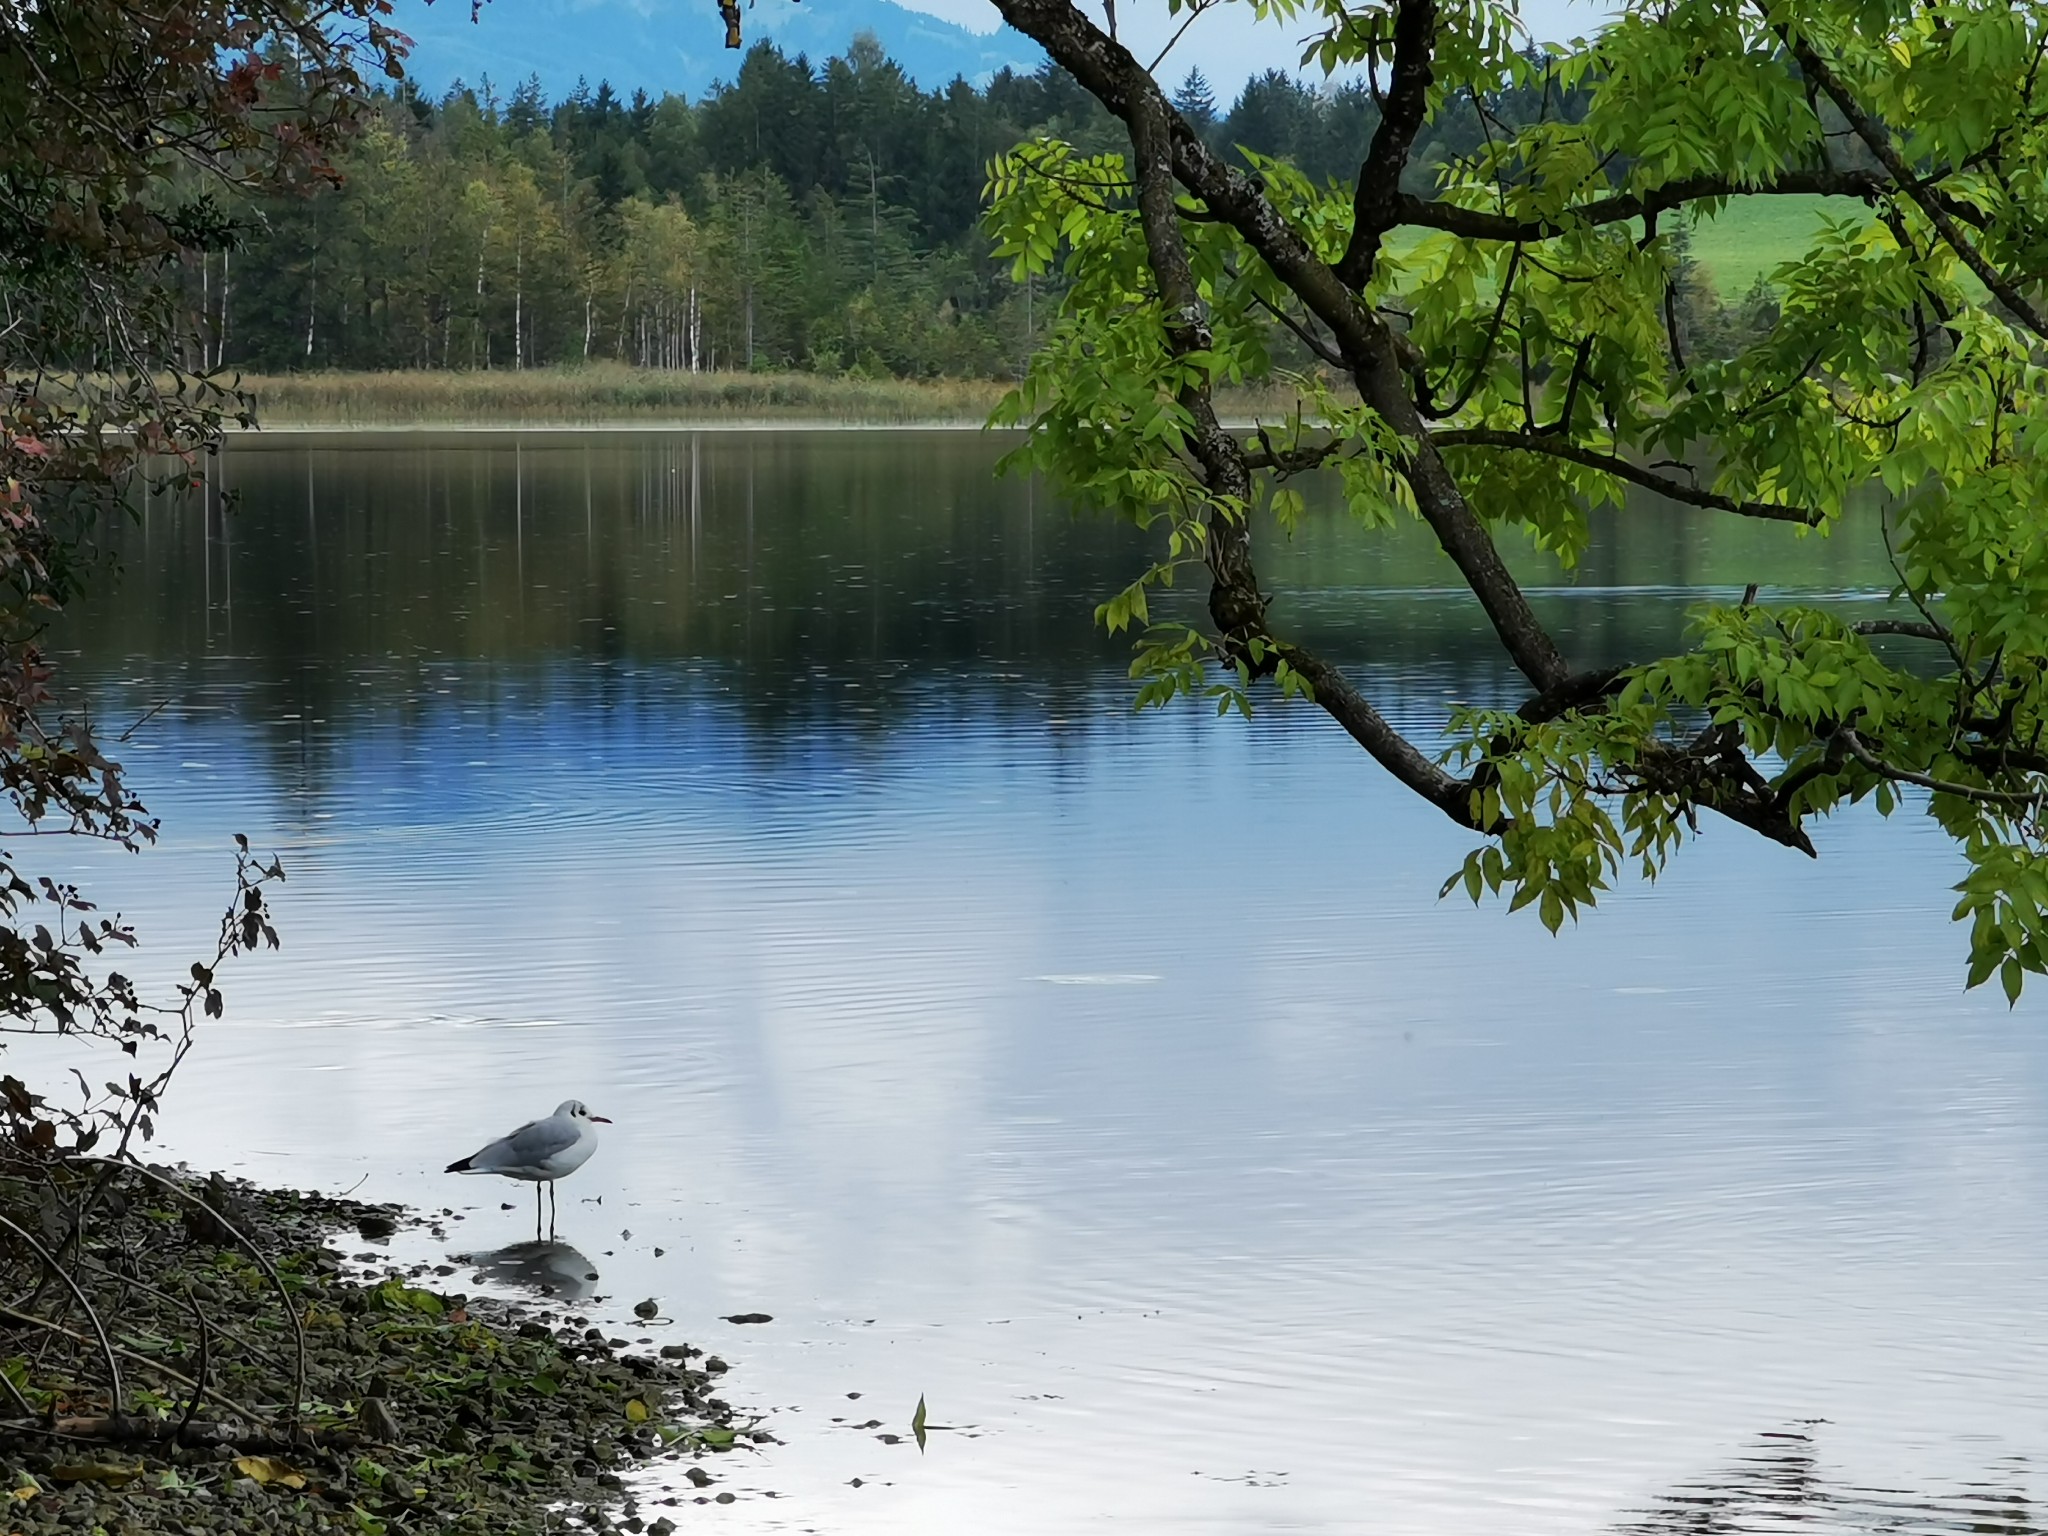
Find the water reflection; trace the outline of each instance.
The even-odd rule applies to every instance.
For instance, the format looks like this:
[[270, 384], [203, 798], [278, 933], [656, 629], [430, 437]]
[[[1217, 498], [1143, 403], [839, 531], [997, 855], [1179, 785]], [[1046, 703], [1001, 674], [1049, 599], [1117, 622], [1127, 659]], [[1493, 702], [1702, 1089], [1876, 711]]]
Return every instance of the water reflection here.
[[[937, 690], [965, 697], [975, 715], [1051, 716], [1056, 725], [1123, 703], [1128, 647], [1099, 633], [1091, 611], [1156, 552], [1138, 531], [1065, 516], [1030, 482], [989, 478], [996, 447], [973, 433], [898, 432], [840, 436], [768, 433], [409, 435], [368, 446], [360, 435], [237, 442], [218, 473], [239, 504], [165, 499], [104, 531], [123, 581], [91, 590], [64, 633], [91, 637], [92, 659], [176, 699], [196, 661], [212, 681], [260, 696], [249, 717], [293, 745], [317, 746], [316, 722], [381, 714], [438, 729], [453, 707], [490, 707], [512, 689], [639, 712], [660, 710], [648, 673], [686, 669], [725, 695], [773, 751], [800, 720], [863, 733], [909, 719], [917, 696]], [[1374, 677], [1383, 710], [1441, 715], [1445, 696], [1487, 700], [1519, 687], [1502, 667], [1497, 643], [1420, 525], [1363, 540], [1335, 507], [1333, 485], [1310, 479], [1311, 515], [1291, 539], [1267, 531], [1261, 566], [1282, 625]], [[1874, 540], [1790, 536], [1702, 513], [1652, 514], [1634, 505], [1596, 513], [1597, 543], [1570, 573], [1522, 547], [1504, 550], [1582, 667], [1658, 654], [1679, 636], [1689, 601], [1759, 580], [1766, 589], [1874, 601], [1893, 581]], [[1161, 594], [1162, 613], [1200, 598], [1187, 588]]]
[[1642, 1518], [1616, 1526], [1617, 1536], [1751, 1536], [1790, 1529], [1869, 1532], [1952, 1533], [1963, 1536], [2042, 1536], [2028, 1482], [2033, 1470], [2024, 1458], [2013, 1458], [1993, 1476], [1943, 1497], [1892, 1486], [1861, 1486], [1828, 1473], [1820, 1440], [1826, 1430], [1812, 1426], [1765, 1432], [1722, 1473], [1688, 1483], [1662, 1497]]
[[450, 1255], [453, 1263], [475, 1271], [475, 1283], [500, 1286], [571, 1302], [578, 1302], [593, 1294], [600, 1276], [593, 1262], [578, 1249], [562, 1241], [528, 1240], [483, 1253]]
[[[126, 574], [57, 636], [106, 721], [171, 702], [128, 747], [130, 774], [171, 835], [141, 860], [64, 847], [90, 893], [140, 926], [166, 982], [209, 935], [235, 830], [284, 855], [283, 952], [237, 969], [166, 1114], [169, 1156], [433, 1209], [466, 1199], [465, 1244], [517, 1253], [531, 1218], [443, 1169], [447, 1119], [491, 1123], [506, 1100], [603, 1102], [616, 1130], [577, 1181], [576, 1239], [603, 1286], [575, 1304], [612, 1331], [698, 1345], [733, 1364], [724, 1391], [769, 1416], [779, 1444], [729, 1473], [727, 1531], [1274, 1531], [1580, 1536], [1628, 1521], [1797, 1518], [1825, 1536], [1869, 1530], [1868, 1488], [1965, 1489], [2048, 1448], [2048, 1041], [2033, 1003], [1960, 995], [1951, 845], [1913, 818], [1830, 820], [1817, 863], [1714, 825], [1655, 889], [1626, 885], [1597, 916], [1553, 941], [1531, 921], [1435, 897], [1468, 840], [1396, 790], [1312, 709], [1129, 717], [1124, 651], [1092, 630], [1089, 609], [1130, 570], [1131, 540], [986, 479], [994, 446], [970, 435], [610, 435], [523, 440], [394, 438], [232, 449], [226, 520], [162, 506], [113, 534]], [[1263, 568], [1277, 593], [1395, 716], [1428, 731], [1448, 702], [1514, 691], [1474, 608], [1408, 534], [1374, 543], [1316, 518]], [[1538, 598], [1587, 661], [1662, 644], [1702, 592], [1755, 580], [1831, 602], [1881, 601], [1882, 551], [1727, 521], [1610, 516], [1581, 572], [1546, 577]], [[1766, 1425], [1830, 1420], [1809, 1502], [1773, 1502], [1794, 1463], [1697, 1478]], [[976, 1431], [906, 1444], [920, 1396], [935, 1420]], [[621, 1308], [645, 1296], [671, 1321], [639, 1328]]]

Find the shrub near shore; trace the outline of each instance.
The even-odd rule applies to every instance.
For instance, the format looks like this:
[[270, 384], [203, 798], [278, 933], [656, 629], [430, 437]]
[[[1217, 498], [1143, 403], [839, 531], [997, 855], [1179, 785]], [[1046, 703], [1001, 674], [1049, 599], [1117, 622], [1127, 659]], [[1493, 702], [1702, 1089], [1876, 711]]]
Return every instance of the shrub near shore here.
[[[425, 1270], [357, 1276], [325, 1239], [342, 1226], [387, 1235], [402, 1216], [390, 1208], [227, 1185], [217, 1178], [205, 1185], [176, 1180], [195, 1199], [125, 1179], [109, 1188], [74, 1267], [79, 1293], [54, 1285], [4, 1314], [5, 1394], [14, 1406], [0, 1439], [12, 1502], [0, 1530], [18, 1534], [339, 1531], [361, 1536], [412, 1529], [490, 1536], [561, 1529], [565, 1510], [587, 1529], [664, 1529], [655, 1513], [623, 1509], [625, 1474], [659, 1460], [677, 1461], [675, 1502], [723, 1500], [702, 1461], [766, 1438], [714, 1394], [724, 1363], [681, 1343], [639, 1355], [561, 1310], [439, 1292], [413, 1284]], [[32, 1297], [41, 1278], [25, 1243], [5, 1251], [9, 1294]], [[296, 1424], [290, 1410], [302, 1334], [305, 1385]], [[103, 1345], [95, 1320], [116, 1318]]]

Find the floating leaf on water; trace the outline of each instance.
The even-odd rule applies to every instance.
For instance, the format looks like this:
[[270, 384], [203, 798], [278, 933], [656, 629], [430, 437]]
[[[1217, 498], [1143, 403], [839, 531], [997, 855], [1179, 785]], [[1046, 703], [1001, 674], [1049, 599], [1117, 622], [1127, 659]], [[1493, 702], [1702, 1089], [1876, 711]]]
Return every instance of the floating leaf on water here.
[[921, 1394], [911, 1422], [911, 1428], [917, 1444], [922, 1453], [925, 1449], [927, 1437], [926, 1425], [927, 1415], [925, 1397]]
[[306, 1487], [306, 1477], [282, 1458], [245, 1456], [236, 1458], [234, 1465], [238, 1471], [260, 1484], [275, 1484], [295, 1490]]
[[638, 1398], [627, 1400], [625, 1407], [626, 1418], [632, 1423], [645, 1423], [651, 1416], [650, 1411], [646, 1403]]

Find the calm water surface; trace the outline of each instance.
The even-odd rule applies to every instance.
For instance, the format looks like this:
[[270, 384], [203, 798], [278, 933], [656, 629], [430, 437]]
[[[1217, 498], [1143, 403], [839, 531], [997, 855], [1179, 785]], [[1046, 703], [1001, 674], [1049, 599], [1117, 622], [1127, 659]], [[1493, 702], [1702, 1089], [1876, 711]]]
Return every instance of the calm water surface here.
[[[141, 860], [63, 855], [144, 927], [159, 975], [197, 951], [228, 888], [230, 832], [284, 855], [283, 953], [242, 965], [173, 1102], [165, 1144], [195, 1162], [464, 1214], [426, 1255], [519, 1281], [526, 1191], [438, 1172], [485, 1137], [574, 1094], [617, 1122], [595, 1162], [564, 1187], [562, 1275], [598, 1272], [583, 1307], [634, 1337], [689, 1338], [734, 1362], [727, 1396], [762, 1413], [783, 1443], [712, 1467], [738, 1503], [693, 1512], [694, 1528], [849, 1532], [1344, 1531], [1442, 1533], [2030, 1530], [2048, 1436], [2048, 1059], [2038, 1007], [1960, 993], [1962, 938], [1945, 921], [1956, 861], [1916, 818], [1823, 826], [1816, 864], [1715, 823], [1654, 891], [1630, 885], [1576, 932], [1436, 898], [1468, 839], [1399, 791], [1312, 710], [1129, 717], [1121, 647], [1091, 630], [1090, 607], [1133, 568], [1129, 533], [1069, 519], [1027, 483], [989, 478], [998, 445], [972, 433], [277, 437], [233, 446], [221, 475], [239, 506], [159, 504], [112, 538], [122, 567], [59, 636], [73, 678], [112, 724], [164, 702], [126, 754], [169, 835]], [[1264, 566], [1288, 621], [1342, 657], [1395, 718], [1427, 731], [1449, 701], [1519, 696], [1438, 556], [1410, 536], [1371, 544], [1326, 517]], [[1874, 605], [1889, 576], [1872, 549], [1636, 510], [1607, 518], [1581, 572], [1530, 576], [1581, 665], [1670, 643], [1691, 600], [1745, 584]], [[923, 1456], [903, 1435], [920, 1394], [938, 1430]], [[650, 1295], [674, 1322], [650, 1331], [629, 1316]]]

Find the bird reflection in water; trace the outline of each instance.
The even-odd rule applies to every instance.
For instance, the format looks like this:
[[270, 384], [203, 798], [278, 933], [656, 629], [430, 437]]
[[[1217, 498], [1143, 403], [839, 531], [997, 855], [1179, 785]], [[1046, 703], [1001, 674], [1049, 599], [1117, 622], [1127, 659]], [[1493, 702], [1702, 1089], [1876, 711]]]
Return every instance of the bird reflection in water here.
[[1829, 1477], [1823, 1467], [1812, 1427], [1767, 1432], [1720, 1474], [1680, 1486], [1616, 1528], [1617, 1536], [1740, 1536], [1798, 1528], [1807, 1532], [1864, 1533], [1886, 1531], [1980, 1533], [1984, 1536], [2048, 1536], [2022, 1481], [2032, 1469], [2020, 1458], [2004, 1458], [1985, 1481], [1963, 1483], [1947, 1494], [1861, 1486]]
[[480, 1282], [518, 1288], [572, 1303], [590, 1296], [599, 1277], [593, 1263], [575, 1247], [561, 1241], [525, 1241], [480, 1254], [452, 1255], [452, 1262], [473, 1268]]

